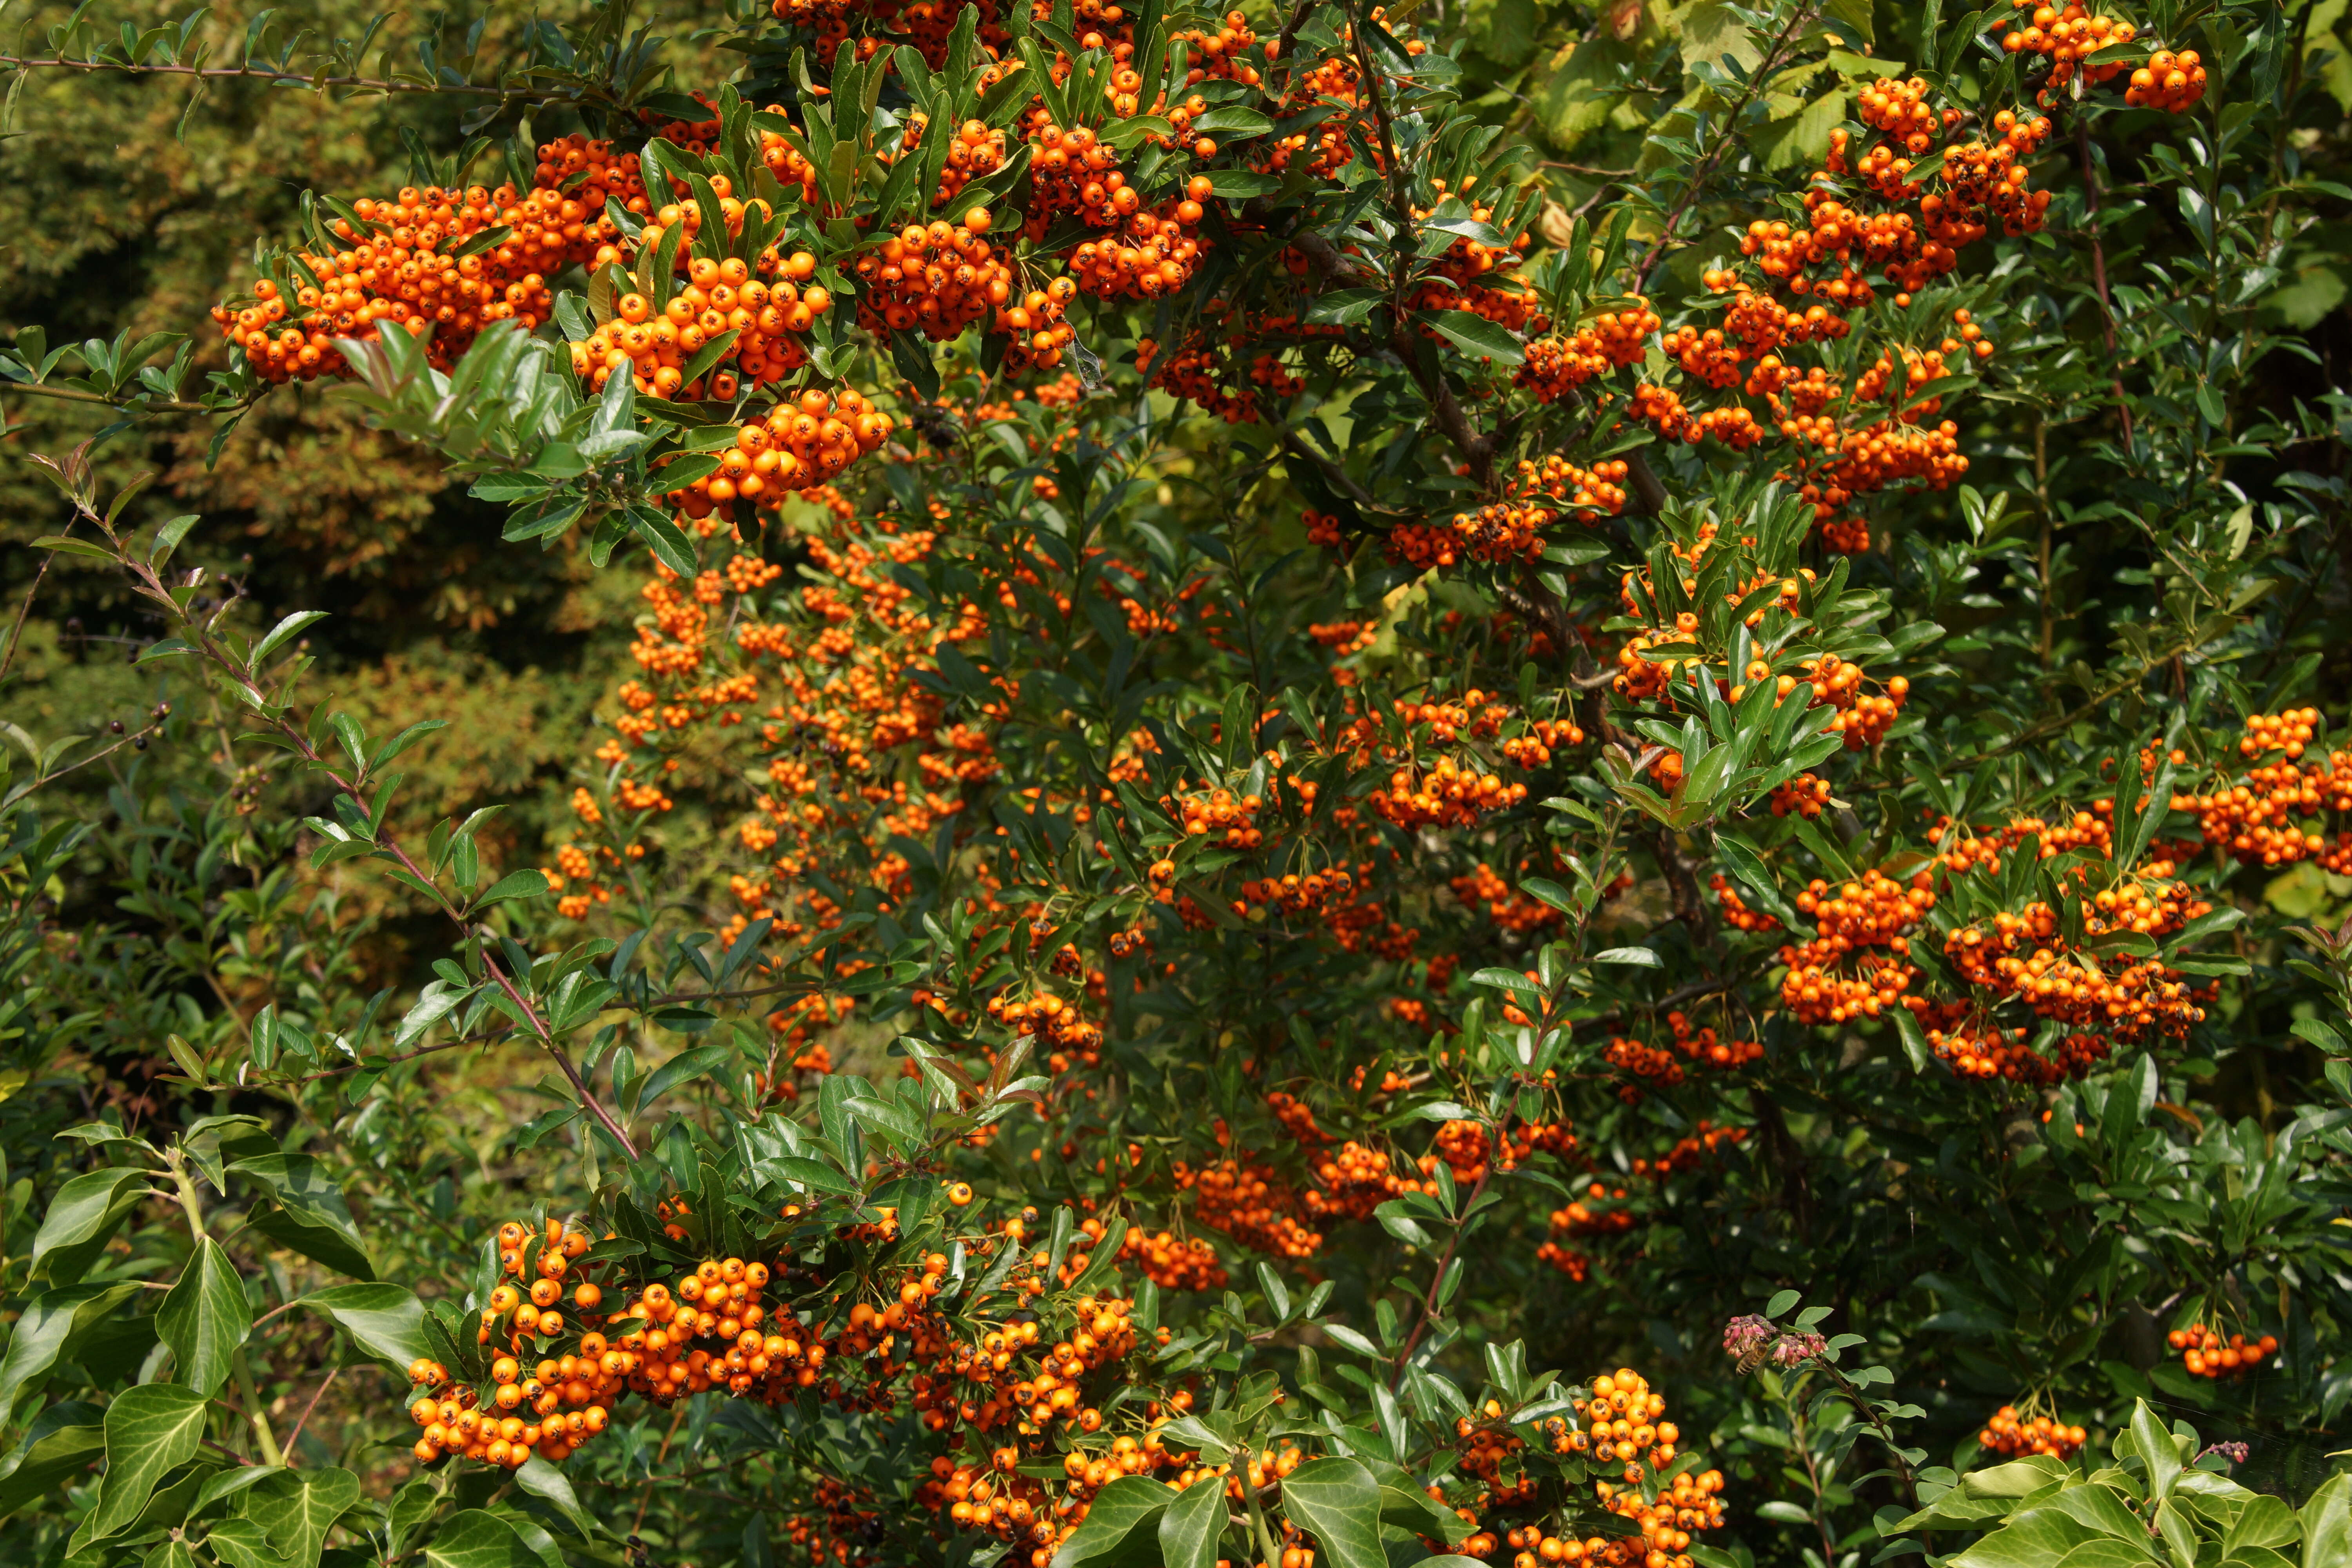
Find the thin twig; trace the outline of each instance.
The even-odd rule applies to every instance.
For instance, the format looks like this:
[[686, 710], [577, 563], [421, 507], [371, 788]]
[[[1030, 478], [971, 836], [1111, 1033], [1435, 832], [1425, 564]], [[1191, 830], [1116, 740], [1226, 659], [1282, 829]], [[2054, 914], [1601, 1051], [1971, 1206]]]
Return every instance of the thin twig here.
[[1395, 1359], [1391, 1384], [1391, 1390], [1399, 1384], [1412, 1354], [1437, 1311], [1437, 1296], [1471, 1219], [1478, 1199], [1493, 1171], [1491, 1160], [1480, 1173], [1462, 1208], [1463, 1219], [1455, 1227], [1423, 1300], [1422, 1309], [1414, 1327]]
[[[5, 652], [0, 652], [0, 679], [4, 679], [15, 658], [23, 628], [26, 623], [30, 610], [48, 568], [59, 552], [53, 549], [45, 554], [11, 626]], [[79, 520], [79, 510], [68, 520], [61, 537], [69, 535]]]
[[2094, 285], [2100, 303], [2104, 344], [2110, 363], [2112, 389], [2115, 395], [2124, 444], [2127, 451], [2133, 444], [2133, 421], [2116, 362], [2118, 342], [2104, 255], [2098, 187], [2086, 121], [2078, 109], [2074, 121], [2075, 142], [2084, 186]]
[[40, 383], [0, 381], [0, 396], [19, 394], [138, 411], [198, 414], [231, 414], [250, 407], [263, 393], [259, 390], [232, 403], [216, 405], [176, 399], [157, 398], [151, 395], [134, 394], [127, 397], [116, 397], [73, 388], [54, 386]]
[[320, 1398], [338, 1375], [341, 1368], [331, 1368], [313, 1394], [283, 1446], [283, 1451], [290, 1463], [293, 1456], [296, 1443]]
[[1662, 260], [1675, 239], [1679, 223], [1696, 201], [1716, 167], [1737, 137], [1740, 116], [1781, 65], [1781, 52], [1812, 15], [1811, 6], [1799, 5], [1766, 55], [1750, 75], [1741, 94], [1723, 120], [1711, 148], [1694, 167], [1685, 191], [1668, 213], [1657, 237], [1634, 270], [1627, 293], [1639, 296], [1653, 268]]

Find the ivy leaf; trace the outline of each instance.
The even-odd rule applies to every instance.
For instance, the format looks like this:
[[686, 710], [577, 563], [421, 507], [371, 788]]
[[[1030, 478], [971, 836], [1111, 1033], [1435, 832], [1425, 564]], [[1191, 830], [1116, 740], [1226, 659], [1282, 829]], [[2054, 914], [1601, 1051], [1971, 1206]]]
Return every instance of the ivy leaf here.
[[248, 1226], [278, 1244], [345, 1274], [366, 1281], [376, 1276], [339, 1188], [327, 1176], [319, 1162], [310, 1156], [276, 1151], [235, 1161], [228, 1169], [267, 1185], [276, 1202], [257, 1205], [248, 1217]]
[[103, 1455], [102, 1411], [83, 1402], [61, 1402], [45, 1410], [33, 1422], [23, 1441], [0, 1465], [0, 1520], [36, 1500], [55, 1498], [61, 1484], [88, 1468]]
[[162, 1478], [196, 1454], [211, 1402], [190, 1387], [169, 1384], [150, 1384], [125, 1390], [107, 1407], [102, 1423], [106, 1469], [96, 1503], [69, 1541], [67, 1555], [78, 1555], [84, 1547], [123, 1531], [139, 1518]]
[[1367, 1468], [1351, 1458], [1332, 1458], [1304, 1464], [1282, 1483], [1283, 1510], [1313, 1532], [1321, 1550], [1319, 1560], [1336, 1568], [1386, 1568], [1387, 1559], [1379, 1537], [1380, 1487]]
[[249, 1488], [244, 1509], [245, 1517], [257, 1525], [291, 1568], [317, 1568], [326, 1536], [342, 1516], [362, 1500], [357, 1476], [343, 1468], [298, 1471], [285, 1469]]
[[134, 1282], [108, 1285], [84, 1284], [42, 1291], [22, 1309], [4, 1355], [0, 1355], [0, 1425], [5, 1425], [20, 1392], [37, 1385], [75, 1338], [139, 1289]]
[[133, 1167], [110, 1167], [73, 1177], [59, 1188], [34, 1241], [31, 1258], [33, 1276], [55, 1279], [79, 1281], [138, 1198], [124, 1190], [150, 1180], [149, 1173]]
[[1195, 1484], [1179, 1494], [1160, 1516], [1157, 1532], [1160, 1561], [1169, 1568], [1213, 1568], [1218, 1559], [1217, 1544], [1228, 1519], [1222, 1484]]
[[156, 1332], [173, 1352], [176, 1379], [207, 1398], [229, 1378], [231, 1354], [247, 1341], [253, 1319], [242, 1280], [222, 1247], [208, 1237], [199, 1238], [195, 1254], [164, 1298], [157, 1312]]
[[[262, 1529], [251, 1520], [240, 1518], [224, 1521], [213, 1525], [204, 1542], [205, 1547], [230, 1568], [288, 1568], [287, 1560], [269, 1542]], [[247, 1471], [230, 1472], [240, 1476]], [[266, 1474], [254, 1482], [268, 1479]]]
[[1144, 1568], [1158, 1562], [1158, 1538], [1152, 1527], [1171, 1504], [1173, 1494], [1158, 1482], [1132, 1476], [1111, 1480], [1095, 1498], [1081, 1526], [1052, 1558], [1051, 1568]]

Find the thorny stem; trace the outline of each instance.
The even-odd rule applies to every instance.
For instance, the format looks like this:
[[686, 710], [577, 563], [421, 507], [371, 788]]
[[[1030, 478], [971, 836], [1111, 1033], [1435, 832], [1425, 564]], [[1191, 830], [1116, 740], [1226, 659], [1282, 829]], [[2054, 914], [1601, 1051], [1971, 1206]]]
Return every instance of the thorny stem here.
[[233, 402], [217, 405], [136, 395], [126, 398], [77, 389], [34, 383], [0, 382], [0, 395], [26, 395], [140, 411], [207, 415], [237, 413], [251, 406], [262, 394], [258, 391]]
[[1892, 1431], [1874, 1407], [1835, 1365], [1818, 1356], [1811, 1362], [1834, 1383], [1854, 1408], [1871, 1424], [1889, 1455], [1907, 1500], [1915, 1512], [1919, 1507], [1914, 1477], [1908, 1463], [1896, 1445]]
[[286, 1451], [290, 1456], [309, 1419], [327, 1388], [336, 1379], [341, 1368], [331, 1368], [310, 1397], [286, 1442]]
[[[10, 628], [5, 651], [0, 651], [0, 678], [4, 678], [13, 662], [30, 610], [48, 568], [58, 552], [52, 550], [44, 555]], [[68, 535], [80, 517], [78, 512], [65, 524], [64, 534]]]
[[1286, 98], [1295, 71], [1292, 47], [1297, 33], [1321, 0], [1297, 0], [1276, 37], [1274, 58], [1282, 71], [1281, 92], [1267, 91], [1267, 96], [1277, 102]]
[[2034, 462], [2035, 493], [2040, 519], [2038, 552], [2040, 614], [2040, 661], [2047, 670], [2053, 654], [2055, 615], [2053, 595], [2053, 519], [2047, 486], [2047, 419], [2037, 417], [2034, 427]]
[[1473, 1210], [1493, 1171], [1491, 1160], [1481, 1173], [1462, 1206], [1462, 1221], [1456, 1225], [1424, 1296], [1416, 1323], [1397, 1355], [1391, 1381], [1391, 1390], [1402, 1378], [1415, 1349], [1424, 1335], [1437, 1310], [1437, 1297], [1470, 1222]]
[[1750, 72], [1744, 89], [1721, 121], [1711, 148], [1694, 167], [1685, 189], [1664, 218], [1657, 237], [1634, 269], [1627, 292], [1639, 296], [1651, 272], [1673, 245], [1679, 224], [1697, 200], [1718, 163], [1737, 139], [1740, 118], [1769, 79], [1780, 69], [1783, 51], [1813, 14], [1811, 5], [1799, 5], [1754, 70]]
[[[356, 779], [346, 779], [254, 681], [251, 672], [220, 648], [207, 626], [186, 615], [152, 568], [122, 553], [117, 542], [117, 561], [130, 570], [144, 593], [165, 607], [194, 637], [203, 657], [238, 681], [249, 704], [271, 724], [296, 754], [310, 763], [365, 815], [372, 809]], [[558, 1065], [590, 1114], [612, 1135], [631, 1160], [639, 1152], [625, 1131], [593, 1092], [557, 1042], [546, 1024], [456, 906], [394, 837], [380, 830], [372, 837], [376, 848], [387, 854], [421, 886], [428, 889], [442, 912], [475, 941], [475, 950], [485, 972], [514, 1005], [528, 1027]], [[87, 502], [76, 502], [113, 542], [113, 530]]]
[[2086, 121], [2078, 110], [2074, 118], [2074, 136], [2085, 195], [2093, 280], [2100, 304], [2104, 344], [2110, 364], [2113, 386], [2124, 444], [2127, 450], [2133, 444], [2133, 420], [2122, 383], [2115, 363], [2118, 342], [2105, 261], [2100, 215], [2099, 192]]
[[1493, 443], [1472, 428], [1441, 368], [1426, 370], [1406, 336], [1405, 293], [1412, 280], [1417, 231], [1386, 97], [1365, 41], [1365, 24], [1360, 20], [1350, 30], [1350, 43], [1380, 137], [1386, 180], [1396, 230], [1394, 273], [1389, 309], [1390, 344], [1429, 400], [1436, 421], [1469, 464], [1482, 490], [1493, 491]]
[[1837, 1556], [1834, 1542], [1824, 1513], [1823, 1486], [1806, 1431], [1802, 1415], [1793, 1396], [1784, 1386], [1784, 1405], [1788, 1412], [1797, 1449], [1803, 1460], [1808, 1482], [1815, 1497], [1814, 1521], [1822, 1540], [1824, 1563], [1835, 1563]]
[[681, 1401], [676, 1405], [672, 1422], [662, 1441], [649, 1475], [631, 1531], [633, 1537], [641, 1532], [657, 1475], [687, 1412], [687, 1402]]

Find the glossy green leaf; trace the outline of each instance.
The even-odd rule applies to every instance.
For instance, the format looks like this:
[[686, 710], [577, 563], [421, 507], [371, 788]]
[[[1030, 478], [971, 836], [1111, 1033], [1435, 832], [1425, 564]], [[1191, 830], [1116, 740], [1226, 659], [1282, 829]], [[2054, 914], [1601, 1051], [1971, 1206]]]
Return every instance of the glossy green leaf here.
[[231, 1568], [289, 1568], [289, 1560], [269, 1541], [260, 1526], [251, 1520], [240, 1518], [222, 1521], [214, 1526], [204, 1541], [204, 1546]]
[[150, 1173], [131, 1167], [110, 1167], [69, 1178], [58, 1190], [34, 1240], [31, 1261], [34, 1276], [75, 1284], [137, 1200], [136, 1192], [152, 1178]]
[[4, 1519], [30, 1503], [57, 1496], [61, 1487], [99, 1461], [104, 1453], [103, 1410], [91, 1404], [66, 1401], [45, 1409], [32, 1423], [19, 1445], [0, 1462], [0, 1519]]
[[249, 1335], [253, 1315], [241, 1279], [223, 1248], [208, 1237], [198, 1239], [196, 1250], [157, 1310], [157, 1333], [173, 1352], [174, 1379], [207, 1397], [216, 1392], [230, 1375], [230, 1357]]
[[1168, 1568], [1213, 1568], [1219, 1558], [1218, 1542], [1228, 1522], [1227, 1501], [1223, 1485], [1213, 1481], [1194, 1485], [1179, 1493], [1160, 1516], [1156, 1533], [1161, 1563]]
[[276, 1551], [294, 1568], [317, 1568], [325, 1539], [337, 1521], [362, 1500], [357, 1476], [343, 1468], [283, 1471], [253, 1487], [247, 1494], [243, 1516], [259, 1527]]
[[396, 1285], [380, 1282], [347, 1285], [312, 1293], [300, 1300], [304, 1307], [330, 1318], [369, 1353], [404, 1371], [413, 1362], [431, 1355], [424, 1331], [424, 1307], [415, 1293]]
[[2303, 1538], [2301, 1568], [2338, 1568], [2352, 1561], [2352, 1475], [2338, 1473], [2331, 1477], [2312, 1493], [2296, 1517]]
[[176, 1384], [152, 1384], [124, 1390], [107, 1408], [102, 1421], [106, 1469], [96, 1503], [75, 1533], [68, 1553], [126, 1529], [140, 1516], [159, 1481], [197, 1452], [210, 1401], [191, 1388]]
[[37, 1388], [75, 1337], [140, 1290], [135, 1282], [109, 1285], [72, 1285], [43, 1291], [23, 1306], [13, 1328], [5, 1354], [0, 1354], [0, 1424], [4, 1424], [21, 1393]]
[[1141, 1568], [1158, 1559], [1157, 1522], [1177, 1495], [1158, 1482], [1128, 1475], [1110, 1481], [1094, 1499], [1085, 1521], [1053, 1557], [1051, 1568]]
[[1283, 1482], [1282, 1496], [1285, 1512], [1313, 1533], [1320, 1549], [1318, 1562], [1334, 1568], [1385, 1568], [1386, 1557], [1379, 1534], [1381, 1491], [1377, 1480], [1364, 1466], [1349, 1458], [1335, 1458], [1308, 1461]]

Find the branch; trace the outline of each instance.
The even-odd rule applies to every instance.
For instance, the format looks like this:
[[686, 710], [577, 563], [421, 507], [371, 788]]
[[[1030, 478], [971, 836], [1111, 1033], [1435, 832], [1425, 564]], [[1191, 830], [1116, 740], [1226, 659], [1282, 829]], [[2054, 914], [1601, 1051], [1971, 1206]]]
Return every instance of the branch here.
[[[198, 655], [235, 680], [249, 706], [282, 737], [287, 748], [321, 774], [369, 820], [373, 820], [373, 805], [361, 792], [362, 778], [346, 779], [317, 749], [308, 734], [286, 717], [286, 709], [259, 689], [248, 662], [228, 656], [206, 625], [187, 615], [151, 564], [128, 557], [109, 521], [78, 493], [76, 508], [93, 521], [114, 548], [117, 563], [131, 573], [141, 592], [156, 601], [192, 640]], [[442, 913], [457, 924], [462, 936], [471, 941], [485, 973], [513, 1003], [526, 1026], [554, 1058], [586, 1108], [633, 1161], [639, 1152], [626, 1132], [595, 1097], [532, 1005], [480, 939], [488, 928], [476, 928], [394, 837], [378, 829], [370, 838], [374, 848], [387, 855], [430, 893]]]
[[66, 401], [99, 405], [128, 411], [210, 415], [238, 413], [250, 406], [263, 395], [264, 387], [231, 403], [218, 405], [158, 397], [142, 392], [122, 398], [76, 389], [27, 382], [0, 381], [0, 395], [23, 394]]
[[1461, 1222], [1456, 1225], [1423, 1300], [1422, 1310], [1414, 1327], [1395, 1358], [1391, 1384], [1393, 1390], [1437, 1310], [1436, 1298], [1471, 1219], [1478, 1199], [1493, 1171], [1495, 1162], [1489, 1159], [1463, 1205]]
[[[2074, 118], [2075, 142], [2084, 186], [2090, 240], [2093, 280], [2100, 303], [2104, 344], [2112, 370], [2117, 351], [2118, 342], [2104, 256], [2100, 217], [2099, 189], [2093, 160], [2086, 121], [2078, 109]], [[2114, 374], [2111, 378], [2125, 447], [2128, 451], [2133, 442], [2133, 421], [2119, 374]]]
[[1365, 42], [1362, 24], [1350, 26], [1350, 43], [1380, 135], [1383, 167], [1396, 231], [1394, 272], [1389, 312], [1390, 344], [1428, 398], [1439, 426], [1468, 462], [1483, 492], [1494, 489], [1493, 443], [1471, 426], [1440, 365], [1433, 376], [1423, 369], [1413, 345], [1404, 342], [1407, 330], [1404, 294], [1412, 280], [1417, 231], [1387, 101]]
[[1658, 236], [1634, 270], [1627, 293], [1639, 295], [1652, 271], [1674, 242], [1679, 223], [1698, 198], [1706, 182], [1736, 138], [1741, 115], [1780, 66], [1782, 52], [1812, 15], [1811, 6], [1800, 5], [1757, 67], [1749, 75], [1744, 89], [1725, 118], [1711, 147], [1693, 169], [1688, 184], [1664, 218]]

